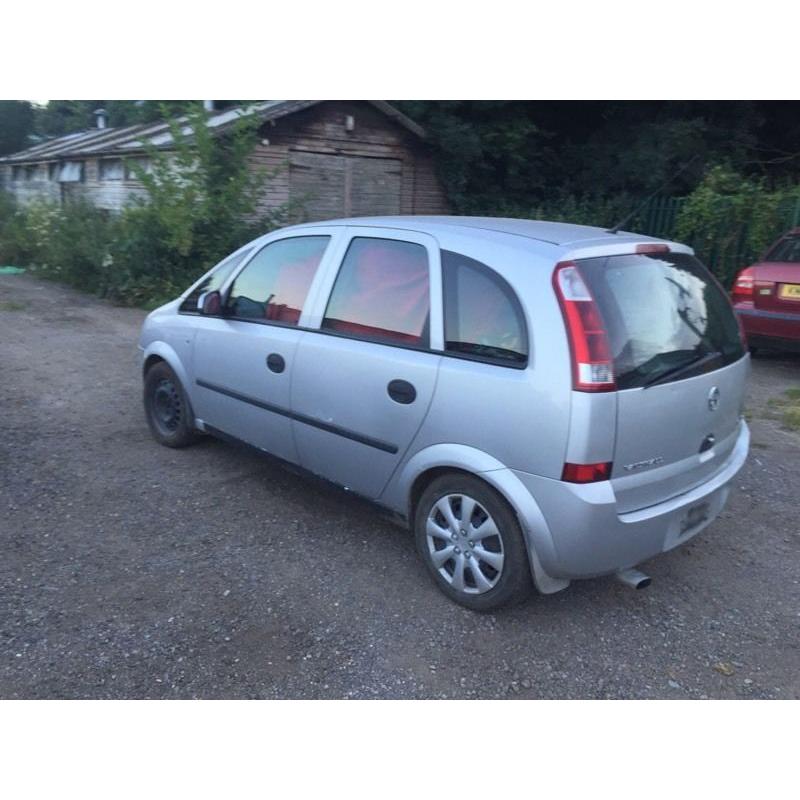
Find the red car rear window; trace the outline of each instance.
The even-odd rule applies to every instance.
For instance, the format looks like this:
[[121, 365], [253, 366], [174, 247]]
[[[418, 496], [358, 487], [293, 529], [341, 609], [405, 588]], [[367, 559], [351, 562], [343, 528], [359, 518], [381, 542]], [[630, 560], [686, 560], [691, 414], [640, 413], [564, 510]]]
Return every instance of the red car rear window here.
[[764, 260], [770, 262], [796, 263], [800, 263], [800, 236], [794, 236], [785, 238], [777, 243], [767, 255]]

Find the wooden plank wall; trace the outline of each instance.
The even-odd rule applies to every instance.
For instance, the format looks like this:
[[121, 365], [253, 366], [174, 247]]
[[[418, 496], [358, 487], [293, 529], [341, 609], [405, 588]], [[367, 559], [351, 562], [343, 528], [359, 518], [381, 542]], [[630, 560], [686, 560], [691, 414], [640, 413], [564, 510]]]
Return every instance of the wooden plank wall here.
[[[261, 139], [251, 158], [254, 168], [266, 169], [273, 175], [268, 184], [259, 210], [267, 211], [291, 200], [290, 164], [295, 160], [302, 165], [306, 153], [354, 158], [391, 159], [399, 163], [401, 167], [399, 212], [403, 214], [446, 213], [447, 207], [442, 190], [424, 142], [365, 102], [353, 101], [332, 101], [317, 105], [282, 119], [265, 123], [260, 132]], [[332, 210], [344, 206], [331, 197], [331, 214], [327, 217], [343, 215]], [[355, 122], [354, 131], [346, 130], [346, 118], [351, 115]], [[304, 219], [302, 211], [298, 210], [294, 218]], [[337, 193], [341, 190], [332, 185], [330, 190]]]

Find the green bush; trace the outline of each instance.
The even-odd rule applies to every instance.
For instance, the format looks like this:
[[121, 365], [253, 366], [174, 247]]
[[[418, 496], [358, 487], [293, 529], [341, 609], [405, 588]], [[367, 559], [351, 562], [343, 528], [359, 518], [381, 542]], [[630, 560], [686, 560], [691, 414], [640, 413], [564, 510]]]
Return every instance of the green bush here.
[[83, 290], [105, 295], [114, 278], [109, 273], [110, 251], [117, 227], [117, 220], [107, 213], [99, 210], [85, 202], [75, 201], [60, 205], [52, 202], [38, 201], [17, 208], [6, 195], [0, 201], [0, 263], [28, 267], [36, 274], [62, 281]]
[[18, 208], [10, 195], [0, 191], [0, 265], [27, 266], [37, 262], [39, 256], [40, 244], [36, 241], [33, 230], [29, 228], [29, 214], [27, 209]]
[[686, 198], [677, 217], [674, 238], [691, 244], [701, 260], [709, 266], [726, 285], [730, 285], [737, 271], [762, 256], [767, 247], [793, 224], [797, 224], [797, 217], [800, 210], [800, 186], [788, 184], [771, 187], [763, 179], [747, 178], [724, 166], [717, 166], [709, 171], [698, 187]]

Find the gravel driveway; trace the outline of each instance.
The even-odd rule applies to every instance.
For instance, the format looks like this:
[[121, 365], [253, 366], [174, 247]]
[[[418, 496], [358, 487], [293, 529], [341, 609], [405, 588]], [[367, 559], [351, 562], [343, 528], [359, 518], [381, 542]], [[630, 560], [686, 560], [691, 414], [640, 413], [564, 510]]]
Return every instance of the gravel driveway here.
[[533, 596], [528, 604], [491, 616], [475, 614], [447, 602], [427, 578], [410, 536], [352, 497], [283, 470], [251, 453], [210, 439], [178, 452], [154, 444], [143, 419], [136, 340], [144, 312], [118, 308], [48, 282], [21, 276], [1, 276], [0, 286], [0, 697], [9, 698], [318, 698], [501, 698], [798, 698], [800, 691], [800, 541], [797, 510], [800, 499], [800, 435], [783, 429], [770, 403], [791, 386], [800, 386], [800, 358], [767, 357], [754, 362], [749, 405], [754, 447], [724, 515], [691, 543], [644, 565], [654, 584], [637, 593], [608, 578], [581, 582], [554, 596]]

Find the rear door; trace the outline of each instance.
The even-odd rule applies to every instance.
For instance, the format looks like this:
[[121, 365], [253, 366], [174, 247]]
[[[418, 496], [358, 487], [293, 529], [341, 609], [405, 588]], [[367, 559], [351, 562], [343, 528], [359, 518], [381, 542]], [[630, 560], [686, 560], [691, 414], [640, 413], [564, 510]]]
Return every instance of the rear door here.
[[296, 354], [291, 397], [295, 438], [302, 466], [371, 499], [378, 497], [418, 431], [432, 399], [440, 357], [431, 347], [441, 348], [441, 282], [438, 246], [432, 237], [413, 232], [372, 228], [348, 228], [346, 247], [340, 266], [327, 276], [327, 286], [322, 288], [317, 320], [308, 323], [319, 330], [304, 332]]
[[603, 257], [578, 262], [600, 309], [612, 351], [617, 389], [617, 427], [612, 477], [620, 512], [643, 508], [693, 488], [717, 470], [731, 451], [738, 433], [748, 364], [730, 302], [717, 282], [694, 257], [680, 252]]
[[290, 387], [297, 346], [302, 332], [298, 328], [307, 296], [313, 287], [318, 268], [330, 246], [337, 230], [320, 228], [311, 235], [292, 235], [272, 240], [255, 253], [236, 276], [225, 294], [222, 314], [215, 317], [199, 317], [194, 344], [193, 368], [196, 387], [193, 394], [194, 412], [206, 425], [291, 462], [297, 461], [290, 417]]

